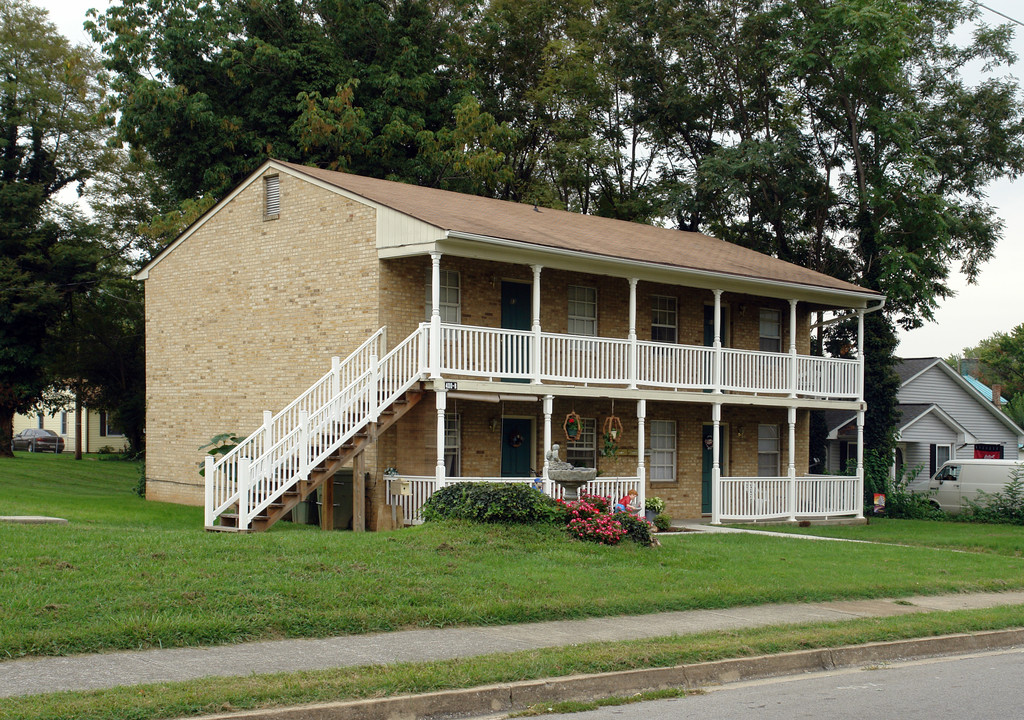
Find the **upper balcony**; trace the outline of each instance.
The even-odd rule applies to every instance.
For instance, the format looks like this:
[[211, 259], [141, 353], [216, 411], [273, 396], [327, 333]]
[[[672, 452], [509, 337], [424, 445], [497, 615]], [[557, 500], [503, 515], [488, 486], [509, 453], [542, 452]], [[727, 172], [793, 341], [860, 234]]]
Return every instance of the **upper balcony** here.
[[[572, 385], [588, 385], [680, 391], [749, 393], [833, 400], [856, 400], [861, 397], [859, 362], [852, 360], [769, 352], [561, 334], [535, 331], [521, 331], [440, 323], [439, 332], [440, 342], [436, 354], [430, 353], [431, 375], [447, 377], [455, 376]], [[431, 325], [425, 322], [420, 328], [430, 346]]]

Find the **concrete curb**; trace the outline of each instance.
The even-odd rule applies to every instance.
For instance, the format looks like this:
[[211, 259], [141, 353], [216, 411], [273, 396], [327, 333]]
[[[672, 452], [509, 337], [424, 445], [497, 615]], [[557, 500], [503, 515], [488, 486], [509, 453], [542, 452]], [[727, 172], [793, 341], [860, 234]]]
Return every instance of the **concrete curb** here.
[[612, 695], [621, 696], [672, 688], [693, 690], [712, 685], [922, 658], [971, 653], [1024, 645], [1024, 628], [883, 642], [717, 661], [664, 668], [641, 669], [589, 675], [533, 680], [421, 694], [228, 713], [204, 716], [200, 720], [405, 720], [512, 712], [539, 703], [591, 700]]

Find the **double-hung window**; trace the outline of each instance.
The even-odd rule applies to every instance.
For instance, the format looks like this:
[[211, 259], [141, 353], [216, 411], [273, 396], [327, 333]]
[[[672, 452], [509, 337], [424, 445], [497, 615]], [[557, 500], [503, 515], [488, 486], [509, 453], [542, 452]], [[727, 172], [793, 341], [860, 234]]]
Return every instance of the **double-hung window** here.
[[[439, 295], [439, 307], [441, 323], [456, 324], [461, 323], [461, 299], [460, 276], [458, 271], [446, 270], [442, 269], [439, 273], [440, 278]], [[426, 289], [426, 319], [430, 321], [432, 308], [432, 283], [431, 274], [428, 273]]]
[[674, 482], [676, 478], [676, 421], [658, 420], [652, 420], [650, 424], [650, 478], [652, 482]]
[[568, 333], [574, 335], [597, 336], [597, 307], [596, 288], [579, 286], [568, 286]]
[[782, 352], [781, 313], [778, 309], [760, 308], [759, 350], [767, 352]]
[[444, 418], [444, 461], [446, 477], [459, 477], [461, 473], [461, 438], [460, 417], [458, 413], [445, 413]]
[[673, 344], [677, 342], [678, 332], [678, 325], [677, 298], [669, 296], [651, 296], [652, 319], [651, 324], [651, 341]]
[[567, 455], [566, 460], [574, 466], [592, 468], [596, 467], [597, 434], [595, 418], [582, 418], [580, 431], [575, 439], [567, 443]]
[[780, 477], [780, 425], [762, 424], [758, 426], [758, 477]]

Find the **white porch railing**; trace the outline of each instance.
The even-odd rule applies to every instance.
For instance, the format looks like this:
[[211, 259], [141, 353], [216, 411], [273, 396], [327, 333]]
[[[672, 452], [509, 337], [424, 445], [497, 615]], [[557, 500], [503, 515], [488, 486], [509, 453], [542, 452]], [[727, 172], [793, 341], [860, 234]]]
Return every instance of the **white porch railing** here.
[[749, 391], [769, 393], [788, 393], [791, 385], [791, 369], [793, 356], [766, 352], [730, 349], [722, 349], [722, 389], [736, 391]]
[[650, 342], [638, 342], [637, 382], [642, 385], [660, 388], [678, 388], [696, 390], [707, 389], [713, 386], [714, 348]]
[[857, 476], [835, 476], [813, 475], [796, 479], [796, 515], [803, 518], [824, 517], [839, 515], [857, 514], [862, 508], [863, 501], [859, 492]]
[[[385, 356], [386, 336], [382, 327], [344, 361], [333, 359], [332, 369], [278, 414], [265, 413], [264, 424], [230, 452], [216, 461], [206, 458], [205, 525], [212, 526], [218, 516], [237, 506], [239, 528], [248, 528], [251, 520], [363, 428], [428, 372], [429, 358], [438, 358], [442, 375], [520, 379], [532, 381], [700, 390], [714, 389], [715, 377], [721, 378], [719, 387], [727, 391], [795, 394], [845, 399], [858, 398], [859, 368], [857, 361], [771, 353], [645, 342], [445, 324], [441, 326], [438, 353], [430, 353], [431, 327], [424, 323]], [[777, 488], [759, 483], [751, 495], [750, 486], [732, 487], [738, 482], [765, 482], [756, 478], [723, 480], [723, 500], [733, 508], [722, 516], [750, 519], [779, 516]], [[815, 511], [817, 516], [855, 512], [858, 501], [847, 480], [807, 481], [791, 495], [825, 510]], [[625, 493], [627, 479], [600, 478], [593, 492], [618, 496]]]
[[[734, 392], [789, 394], [846, 399], [858, 399], [858, 363], [852, 360], [730, 349], [639, 341], [632, 345], [628, 340], [524, 331], [446, 324], [441, 327], [441, 373], [475, 377], [502, 378], [582, 384], [613, 385], [694, 390], [714, 390], [715, 364], [721, 362], [721, 389]], [[534, 368], [534, 345], [540, 337], [539, 367]], [[420, 332], [429, 337], [429, 326], [423, 325]], [[635, 368], [635, 379], [631, 379], [630, 367]]]
[[343, 361], [334, 360], [330, 371], [277, 415], [268, 415], [263, 425], [219, 460], [207, 457], [205, 468], [205, 525], [212, 528], [216, 519], [233, 506], [237, 506], [237, 528], [248, 528], [253, 519], [299, 481], [308, 477], [311, 470], [352, 438], [369, 422], [376, 421], [380, 413], [419, 379], [423, 364], [420, 344], [425, 336], [422, 330], [415, 331], [378, 361], [387, 342], [383, 327]]
[[811, 356], [797, 355], [797, 394], [813, 396], [832, 396], [858, 398], [858, 365], [856, 361]]
[[[402, 475], [397, 478], [387, 477], [386, 491], [389, 503], [401, 506], [407, 522], [418, 525], [423, 522], [420, 510], [429, 498], [438, 488], [438, 484], [434, 476], [414, 476]], [[639, 481], [637, 477], [599, 477], [579, 489], [580, 493], [608, 496], [612, 502], [625, 495], [631, 488], [640, 491]], [[533, 483], [534, 477], [452, 477], [447, 480], [446, 484], [466, 482]], [[564, 489], [550, 480], [543, 483], [545, 494], [557, 499], [564, 498]], [[409, 482], [411, 491], [409, 495], [399, 495], [392, 482], [397, 479]]]
[[791, 518], [806, 519], [839, 516], [857, 515], [862, 508], [858, 492], [857, 478], [850, 476], [806, 476], [793, 479], [786, 477], [722, 477], [720, 483], [721, 521], [750, 521]]

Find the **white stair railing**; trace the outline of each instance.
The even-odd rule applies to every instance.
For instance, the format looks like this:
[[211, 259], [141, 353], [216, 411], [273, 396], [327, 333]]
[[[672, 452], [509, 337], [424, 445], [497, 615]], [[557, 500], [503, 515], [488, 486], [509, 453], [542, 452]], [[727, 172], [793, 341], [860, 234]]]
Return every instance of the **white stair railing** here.
[[267, 418], [263, 425], [219, 460], [207, 457], [205, 473], [206, 489], [205, 525], [212, 527], [217, 518], [233, 506], [238, 506], [237, 528], [245, 530], [258, 514], [302, 480], [308, 478], [310, 471], [351, 439], [370, 422], [376, 421], [381, 411], [414, 385], [424, 371], [421, 348], [425, 341], [426, 326], [421, 326], [378, 361], [386, 345], [385, 327], [379, 330], [343, 361], [333, 360], [332, 369], [282, 411]]

